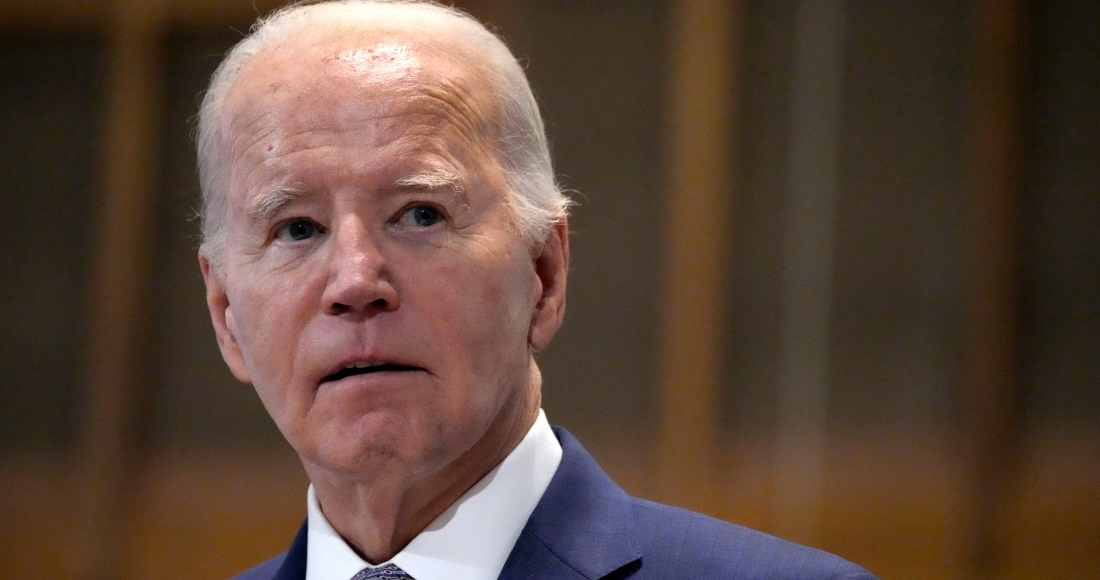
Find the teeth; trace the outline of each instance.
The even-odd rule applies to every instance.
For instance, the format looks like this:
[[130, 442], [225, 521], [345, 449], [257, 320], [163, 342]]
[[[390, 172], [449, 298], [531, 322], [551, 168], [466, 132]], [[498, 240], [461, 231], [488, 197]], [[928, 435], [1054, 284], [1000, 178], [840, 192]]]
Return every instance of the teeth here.
[[385, 363], [377, 362], [356, 362], [344, 368], [350, 369], [353, 368], [358, 369], [367, 368], [373, 366], [378, 366]]

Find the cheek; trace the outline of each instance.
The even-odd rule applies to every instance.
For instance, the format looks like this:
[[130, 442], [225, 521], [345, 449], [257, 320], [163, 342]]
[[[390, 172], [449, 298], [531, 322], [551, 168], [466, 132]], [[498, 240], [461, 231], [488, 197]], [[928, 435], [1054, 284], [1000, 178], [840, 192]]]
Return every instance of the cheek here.
[[439, 289], [439, 294], [448, 298], [436, 302], [435, 307], [448, 309], [434, 313], [437, 320], [451, 320], [446, 324], [447, 344], [451, 351], [461, 349], [466, 352], [452, 352], [457, 357], [465, 357], [475, 368], [469, 370], [485, 379], [517, 371], [526, 372], [526, 339], [533, 307], [530, 288], [531, 284], [518, 260], [514, 259], [482, 268], [456, 268], [438, 276], [436, 280], [448, 280]]
[[296, 304], [295, 296], [288, 291], [256, 292], [260, 288], [252, 288], [247, 297], [249, 306], [246, 317], [239, 314], [237, 324], [243, 333], [239, 341], [243, 358], [252, 380], [252, 385], [262, 404], [288, 441], [294, 442], [300, 440], [304, 426], [301, 421], [309, 404], [306, 391], [295, 380], [295, 370], [298, 366], [296, 357], [302, 351], [300, 343], [303, 326], [295, 320], [301, 317], [293, 310]]
[[230, 297], [230, 303], [234, 305], [234, 323], [237, 329], [235, 333], [247, 366], [258, 387], [264, 387], [274, 379], [285, 379], [293, 370], [293, 355], [297, 350], [295, 342], [301, 334], [308, 304], [307, 286], [284, 280], [276, 281], [259, 281], [249, 279], [240, 284], [241, 291]]

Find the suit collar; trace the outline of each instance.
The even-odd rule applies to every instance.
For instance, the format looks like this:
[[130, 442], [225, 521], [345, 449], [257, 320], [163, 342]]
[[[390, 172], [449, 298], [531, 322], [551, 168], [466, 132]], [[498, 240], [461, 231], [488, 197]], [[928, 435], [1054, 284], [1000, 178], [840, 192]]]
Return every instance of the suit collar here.
[[595, 580], [603, 577], [641, 558], [641, 552], [635, 542], [632, 504], [629, 496], [608, 477], [574, 437], [563, 429], [555, 427], [554, 431], [563, 448], [562, 461], [550, 484], [525, 527], [500, 577], [538, 577], [553, 570], [572, 570], [574, 577]]

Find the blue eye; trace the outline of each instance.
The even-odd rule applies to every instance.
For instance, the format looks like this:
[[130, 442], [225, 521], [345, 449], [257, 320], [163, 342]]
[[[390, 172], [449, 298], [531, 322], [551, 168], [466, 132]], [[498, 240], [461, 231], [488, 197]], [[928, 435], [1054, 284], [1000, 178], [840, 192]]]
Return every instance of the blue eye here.
[[441, 211], [436, 208], [429, 206], [417, 206], [409, 210], [409, 215], [417, 226], [422, 227], [429, 227], [441, 221], [443, 218]]
[[316, 224], [307, 220], [295, 220], [284, 226], [282, 231], [290, 240], [299, 241], [311, 238], [318, 233], [318, 228]]

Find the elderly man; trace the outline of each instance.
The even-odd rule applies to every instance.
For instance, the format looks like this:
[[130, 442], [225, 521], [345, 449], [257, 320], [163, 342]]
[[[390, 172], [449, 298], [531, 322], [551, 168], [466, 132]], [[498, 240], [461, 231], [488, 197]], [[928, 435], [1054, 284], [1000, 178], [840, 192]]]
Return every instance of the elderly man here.
[[688, 512], [631, 498], [607, 478], [575, 440], [562, 430], [552, 431], [540, 409], [541, 378], [532, 353], [547, 346], [562, 322], [569, 255], [566, 214], [569, 202], [555, 185], [541, 119], [521, 68], [504, 45], [469, 16], [436, 4], [361, 0], [304, 5], [285, 9], [262, 22], [232, 50], [213, 77], [200, 114], [198, 145], [203, 193], [203, 236], [199, 258], [219, 347], [234, 376], [251, 384], [308, 473], [307, 519], [287, 553], [242, 574], [240, 578], [321, 579], [414, 578], [420, 580], [516, 578], [867, 578], [866, 572], [836, 557]]

